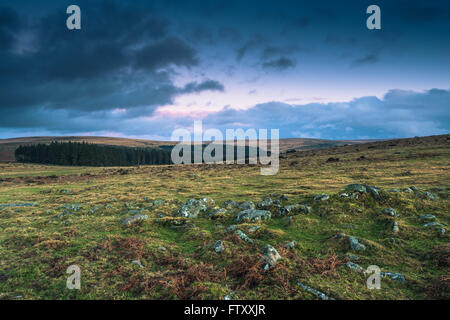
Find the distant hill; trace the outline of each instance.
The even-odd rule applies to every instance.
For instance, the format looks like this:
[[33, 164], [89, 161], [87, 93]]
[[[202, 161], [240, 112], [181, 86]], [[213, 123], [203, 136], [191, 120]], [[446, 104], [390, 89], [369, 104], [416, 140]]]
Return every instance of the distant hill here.
[[[143, 148], [148, 147], [154, 147], [168, 145], [173, 145], [177, 142], [136, 139], [109, 137], [87, 136], [42, 136], [38, 137], [25, 137], [5, 139], [0, 139], [0, 162], [4, 162], [15, 161], [14, 152], [21, 145], [40, 144], [48, 144], [53, 141], [64, 142], [72, 141], [73, 142], [86, 142], [95, 144], [134, 147], [139, 147]], [[294, 150], [298, 151], [303, 150], [319, 149], [346, 145], [347, 144], [351, 145], [373, 141], [374, 140], [331, 140], [302, 138], [289, 138], [285, 139], [280, 139], [280, 152], [285, 152], [289, 150]]]

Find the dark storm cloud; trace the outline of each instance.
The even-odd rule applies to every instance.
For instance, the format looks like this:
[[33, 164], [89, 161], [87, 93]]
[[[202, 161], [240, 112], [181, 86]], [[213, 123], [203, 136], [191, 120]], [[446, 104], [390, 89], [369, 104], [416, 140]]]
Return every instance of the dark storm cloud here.
[[218, 91], [223, 92], [225, 88], [224, 87], [220, 82], [213, 80], [208, 79], [200, 83], [194, 82], [189, 83], [185, 85], [185, 87], [179, 92], [184, 93], [196, 93], [208, 90], [211, 91]]
[[285, 57], [281, 57], [281, 58], [273, 60], [268, 61], [263, 63], [263, 67], [266, 68], [271, 68], [279, 70], [284, 70], [286, 69], [295, 67], [296, 63], [295, 61]]
[[16, 12], [8, 8], [4, 7], [0, 7], [0, 50], [9, 50], [12, 46], [16, 40], [16, 34], [20, 27], [20, 20]]

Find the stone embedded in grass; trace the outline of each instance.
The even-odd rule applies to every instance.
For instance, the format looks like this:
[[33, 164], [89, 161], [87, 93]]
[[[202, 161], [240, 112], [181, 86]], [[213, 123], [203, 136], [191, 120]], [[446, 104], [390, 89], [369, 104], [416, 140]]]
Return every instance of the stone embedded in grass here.
[[324, 201], [329, 199], [329, 195], [327, 194], [318, 194], [314, 197], [314, 201]]
[[279, 200], [283, 201], [287, 201], [288, 199], [288, 197], [287, 196], [283, 194], [284, 195], [281, 195]]
[[209, 217], [212, 219], [216, 219], [221, 216], [225, 215], [227, 212], [227, 210], [223, 208], [217, 208], [210, 212]]
[[218, 253], [220, 253], [225, 250], [225, 248], [223, 242], [220, 240], [216, 241], [211, 247], [213, 249]]
[[404, 275], [403, 275], [399, 273], [391, 272], [382, 272], [379, 274], [383, 277], [388, 277], [395, 281], [397, 281], [403, 283], [406, 281]]
[[382, 210], [383, 215], [384, 214], [387, 214], [393, 217], [397, 217], [399, 216], [396, 211], [395, 209], [388, 207], [390, 208], [386, 208]]
[[273, 200], [271, 198], [267, 197], [266, 197], [262, 199], [262, 201], [257, 204], [257, 207], [260, 209], [266, 209], [270, 207], [273, 203]]
[[237, 229], [237, 225], [231, 225], [225, 230], [229, 231], [233, 231]]
[[284, 247], [289, 249], [293, 249], [297, 246], [297, 242], [294, 240], [291, 241], [286, 244], [285, 245]]
[[257, 231], [257, 230], [261, 228], [261, 226], [257, 225], [253, 225], [255, 226], [252, 226], [248, 228], [248, 232], [253, 233]]
[[227, 200], [224, 202], [224, 206], [229, 209], [236, 208], [238, 208], [240, 204], [235, 201], [229, 200]]
[[240, 230], [237, 230], [236, 233], [241, 239], [247, 242], [252, 243], [253, 243], [253, 240], [248, 237], [245, 233]]
[[418, 192], [420, 190], [418, 188], [414, 186], [411, 186], [408, 188], [414, 192]]
[[298, 204], [295, 204], [286, 206], [280, 208], [280, 215], [285, 215], [303, 213], [309, 214], [311, 212], [311, 208], [309, 206]]
[[424, 227], [436, 227], [436, 226], [440, 227], [444, 226], [440, 223], [436, 222], [432, 222], [424, 224]]
[[134, 260], [130, 263], [135, 264], [139, 267], [142, 268], [143, 268], [143, 266], [140, 261], [141, 260]]
[[349, 239], [350, 247], [352, 250], [357, 251], [364, 251], [366, 249], [365, 245], [361, 244], [358, 240], [358, 239], [352, 236], [349, 236], [348, 239]]
[[423, 195], [430, 200], [434, 200], [438, 197], [436, 195], [430, 192], [424, 192]]
[[404, 192], [409, 193], [413, 193], [414, 191], [410, 188], [408, 187], [401, 190]]
[[255, 206], [253, 202], [249, 201], [246, 201], [242, 203], [237, 207], [242, 210], [255, 209]]
[[276, 262], [280, 259], [282, 258], [274, 247], [269, 244], [266, 244], [261, 250], [262, 255], [263, 253], [263, 259], [266, 263], [264, 269], [267, 270], [271, 267], [275, 266]]
[[35, 202], [31, 203], [20, 203], [4, 204], [0, 204], [0, 207], [33, 207], [37, 205], [37, 203]]
[[346, 266], [352, 270], [359, 273], [364, 273], [364, 269], [360, 266], [357, 264], [353, 262], [350, 261], [346, 263]]
[[365, 186], [361, 184], [349, 184], [345, 189], [345, 191], [352, 192], [366, 193], [366, 186]]
[[165, 200], [161, 199], [157, 199], [153, 201], [153, 206], [158, 207], [156, 206], [161, 206], [165, 204]]
[[427, 214], [425, 215], [419, 216], [420, 219], [425, 220], [434, 220], [437, 218], [433, 215], [431, 214]]
[[349, 194], [347, 193], [342, 193], [338, 195], [340, 196], [338, 197], [343, 198], [349, 198]]
[[249, 210], [244, 210], [238, 213], [238, 214], [235, 219], [237, 222], [246, 221], [244, 220], [253, 221], [259, 221], [266, 220], [271, 218], [271, 212], [266, 210], [247, 209]]
[[377, 187], [371, 186], [366, 186], [366, 190], [372, 195], [375, 200], [379, 200], [381, 198]]
[[178, 210], [178, 216], [184, 217], [187, 218], [197, 218], [199, 214], [207, 211], [207, 207], [205, 203], [205, 201], [201, 200], [194, 199], [190, 199], [183, 204], [182, 204]]
[[323, 293], [302, 283], [298, 281], [297, 285], [304, 290], [314, 295], [322, 300], [336, 300], [333, 298], [329, 297]]
[[389, 189], [388, 192], [400, 192], [400, 190], [396, 188], [391, 188], [393, 189]]
[[146, 215], [139, 214], [131, 217], [127, 218], [123, 220], [122, 224], [126, 225], [130, 225], [136, 223], [140, 221], [147, 220], [148, 218], [148, 216]]
[[399, 229], [397, 221], [394, 221], [393, 226], [393, 233], [398, 233], [399, 231]]

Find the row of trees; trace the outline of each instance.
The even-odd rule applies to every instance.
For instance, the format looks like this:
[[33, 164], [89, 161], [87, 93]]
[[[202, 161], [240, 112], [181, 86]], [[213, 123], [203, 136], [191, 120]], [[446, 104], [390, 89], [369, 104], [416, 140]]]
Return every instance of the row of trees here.
[[128, 166], [150, 164], [171, 164], [171, 148], [136, 148], [117, 146], [110, 146], [94, 144], [74, 142], [53, 142], [49, 144], [41, 144], [21, 146], [15, 150], [16, 161], [20, 162], [61, 165], [80, 166]]

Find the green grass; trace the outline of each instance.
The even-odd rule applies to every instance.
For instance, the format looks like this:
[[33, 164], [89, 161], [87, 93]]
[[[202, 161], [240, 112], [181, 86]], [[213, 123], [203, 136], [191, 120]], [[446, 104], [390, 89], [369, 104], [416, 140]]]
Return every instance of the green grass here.
[[[450, 215], [448, 196], [450, 178], [448, 172], [449, 149], [447, 145], [403, 147], [404, 154], [395, 154], [396, 149], [341, 153], [339, 163], [326, 163], [328, 155], [318, 152], [316, 156], [299, 157], [292, 155], [282, 160], [279, 175], [261, 177], [258, 166], [146, 166], [130, 169], [130, 174], [122, 175], [114, 173], [115, 168], [62, 167], [26, 164], [1, 164], [0, 178], [14, 178], [0, 183], [0, 203], [38, 202], [35, 207], [0, 208], [0, 298], [11, 299], [17, 296], [29, 299], [221, 299], [228, 293], [234, 298], [263, 299], [316, 299], [295, 284], [300, 281], [337, 299], [419, 299], [448, 298], [448, 265], [439, 260], [439, 253], [449, 255], [449, 235], [424, 227], [418, 216], [431, 212], [448, 230]], [[189, 220], [185, 226], [175, 227], [162, 223], [157, 213], [173, 216], [181, 203], [190, 198], [212, 197], [220, 208], [225, 200], [259, 202], [265, 195], [277, 199], [283, 193], [290, 198], [285, 204], [303, 203], [312, 206], [312, 213], [295, 215], [289, 224], [285, 217], [275, 217], [260, 224], [261, 228], [250, 234], [248, 222], [239, 226], [255, 243], [246, 243], [225, 230], [231, 224], [238, 210], [231, 210], [223, 217], [213, 220], [205, 216]], [[381, 290], [369, 290], [366, 286], [366, 276], [348, 269], [349, 253], [357, 255], [361, 266], [378, 265], [382, 271], [400, 272], [407, 278], [404, 284], [383, 277]], [[376, 185], [382, 189], [382, 200], [376, 201], [368, 194], [357, 199], [342, 199], [337, 196], [350, 182]], [[274, 268], [266, 272], [261, 267], [259, 249], [266, 244], [272, 244], [283, 257]], [[81, 267], [82, 286], [80, 291], [66, 289], [66, 269], [72, 263]], [[395, 193], [384, 191], [391, 188], [404, 188], [412, 185], [439, 196], [433, 201], [403, 192]], [[126, 228], [121, 222], [132, 208], [141, 209], [150, 219]], [[357, 237], [368, 248], [361, 252], [351, 252], [347, 239], [335, 239], [331, 237], [340, 232]], [[379, 213], [386, 207], [394, 207], [399, 213], [399, 234], [392, 234], [392, 218]], [[81, 204], [80, 211], [58, 218], [65, 204]], [[219, 254], [209, 248], [217, 240], [224, 240], [226, 250]], [[330, 193], [330, 200], [318, 203], [312, 201], [316, 193]], [[166, 199], [165, 205], [154, 207], [148, 199]], [[294, 250], [285, 249], [283, 245], [292, 240], [298, 241]], [[137, 259], [141, 261], [143, 269], [130, 262]], [[61, 176], [61, 180], [44, 178], [52, 175]], [[368, 160], [356, 160], [363, 154]]]

